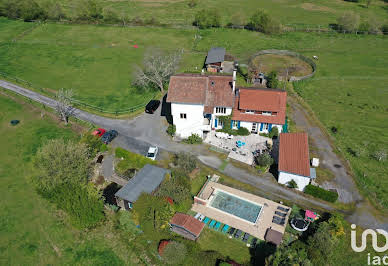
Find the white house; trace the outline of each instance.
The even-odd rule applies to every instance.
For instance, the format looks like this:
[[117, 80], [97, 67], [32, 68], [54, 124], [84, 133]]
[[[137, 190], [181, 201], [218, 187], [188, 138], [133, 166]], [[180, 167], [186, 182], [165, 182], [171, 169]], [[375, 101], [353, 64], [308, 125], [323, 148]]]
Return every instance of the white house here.
[[310, 169], [309, 157], [309, 153], [308, 138], [307, 133], [281, 133], [279, 139], [279, 151], [278, 170], [279, 174], [278, 178], [278, 182], [282, 184], [288, 184], [292, 179], [296, 182], [298, 190], [303, 191], [306, 186], [310, 183], [311, 179], [315, 178], [315, 169]]
[[176, 135], [182, 138], [187, 138], [193, 134], [197, 134], [202, 137], [204, 132], [208, 132], [213, 129], [221, 129], [223, 125], [219, 118], [221, 116], [226, 116], [232, 113], [235, 96], [235, 78], [236, 74], [234, 71], [233, 76], [224, 76], [197, 74], [180, 74], [171, 76], [168, 91], [167, 102], [171, 103], [171, 114], [173, 119], [173, 123], [176, 127]]
[[287, 95], [286, 91], [277, 89], [253, 88], [239, 88], [235, 101], [232, 118], [232, 128], [237, 129], [241, 127], [245, 127], [252, 133], [267, 133], [271, 131], [273, 127], [277, 127], [280, 134], [281, 131], [282, 133], [286, 118], [286, 103]]

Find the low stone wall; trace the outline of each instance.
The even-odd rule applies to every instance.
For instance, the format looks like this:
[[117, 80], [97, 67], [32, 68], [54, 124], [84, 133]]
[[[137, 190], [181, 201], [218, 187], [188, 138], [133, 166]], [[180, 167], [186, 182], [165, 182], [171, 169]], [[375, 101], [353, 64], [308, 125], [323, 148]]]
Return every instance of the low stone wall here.
[[252, 59], [260, 55], [274, 54], [279, 55], [286, 55], [299, 58], [301, 60], [307, 63], [311, 66], [313, 70], [311, 74], [299, 77], [291, 76], [289, 80], [290, 81], [298, 81], [307, 79], [311, 77], [315, 74], [317, 66], [313, 60], [298, 53], [292, 51], [286, 50], [282, 50], [270, 49], [268, 50], [262, 50], [254, 54], [251, 58]]

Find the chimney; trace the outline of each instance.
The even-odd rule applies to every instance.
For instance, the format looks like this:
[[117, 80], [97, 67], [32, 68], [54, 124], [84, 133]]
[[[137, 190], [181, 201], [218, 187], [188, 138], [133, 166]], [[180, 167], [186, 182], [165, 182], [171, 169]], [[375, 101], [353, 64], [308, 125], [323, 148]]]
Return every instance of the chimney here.
[[236, 86], [236, 78], [238, 63], [235, 63], [234, 65], [233, 74], [232, 89], [233, 92], [235, 92]]

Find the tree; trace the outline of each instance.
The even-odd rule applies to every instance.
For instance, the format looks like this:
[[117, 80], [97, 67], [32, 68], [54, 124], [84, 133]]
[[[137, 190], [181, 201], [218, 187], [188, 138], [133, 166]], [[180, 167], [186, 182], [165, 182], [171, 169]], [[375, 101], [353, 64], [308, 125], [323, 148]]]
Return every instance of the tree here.
[[270, 132], [269, 135], [270, 138], [278, 137], [279, 133], [278, 127], [277, 126], [275, 126], [273, 127], [272, 128]]
[[308, 258], [308, 256], [305, 245], [300, 242], [296, 242], [296, 243], [290, 245], [292, 246], [286, 247], [278, 248], [274, 254], [270, 256], [266, 259], [266, 265], [279, 266], [295, 266], [293, 265], [308, 266], [313, 265]]
[[195, 16], [195, 19], [193, 23], [196, 27], [197, 26], [202, 29], [204, 28], [219, 27], [221, 23], [220, 22], [220, 17], [217, 11], [216, 10], [208, 9], [205, 9], [198, 11]]
[[298, 186], [295, 180], [293, 179], [287, 183], [287, 186], [290, 188], [297, 189], [298, 187]]
[[107, 7], [103, 9], [103, 19], [105, 22], [112, 23], [117, 23], [121, 21], [121, 19], [118, 14], [114, 9], [110, 7]]
[[180, 50], [169, 54], [164, 54], [157, 50], [155, 51], [146, 53], [144, 59], [143, 68], [137, 67], [135, 74], [135, 79], [134, 83], [138, 86], [142, 86], [146, 87], [153, 86], [157, 87], [162, 92], [164, 91], [164, 87], [169, 80], [170, 76], [174, 74], [178, 68], [184, 50]]
[[62, 88], [56, 94], [56, 98], [57, 102], [55, 107], [57, 112], [62, 120], [67, 124], [68, 122], [69, 117], [73, 115], [75, 110], [74, 109], [72, 105], [73, 97], [74, 95], [72, 90], [66, 90]]
[[85, 21], [93, 20], [97, 20], [103, 18], [102, 11], [102, 6], [100, 0], [79, 0], [75, 2], [75, 6], [73, 8], [73, 19], [78, 20], [87, 20]]
[[231, 26], [244, 26], [246, 23], [246, 17], [241, 13], [236, 13], [232, 15], [230, 23]]
[[88, 157], [88, 148], [84, 145], [70, 141], [66, 142], [62, 139], [55, 140], [50, 140], [40, 148], [33, 159], [33, 165], [37, 171], [37, 175], [33, 179], [39, 191], [43, 193], [51, 193], [54, 188], [64, 184], [76, 184], [81, 185], [86, 183], [90, 172], [90, 160]]
[[277, 72], [275, 71], [271, 71], [267, 77], [266, 76], [267, 82], [266, 84], [268, 88], [277, 88], [279, 83], [277, 76]]
[[340, 17], [337, 20], [339, 27], [340, 30], [348, 32], [354, 32], [358, 29], [360, 21], [360, 19], [359, 15], [351, 11], [347, 11]]
[[172, 176], [170, 178], [163, 181], [160, 187], [155, 194], [156, 196], [167, 197], [171, 197], [174, 201], [175, 202], [180, 203], [186, 200], [191, 198], [190, 191], [190, 184], [185, 180], [183, 179], [189, 179], [185, 176], [181, 176], [178, 172], [174, 172]]
[[47, 15], [44, 10], [40, 7], [38, 3], [37, 3], [33, 0], [21, 0], [23, 1], [19, 1], [20, 14], [19, 15], [22, 19], [26, 21], [39, 20], [43, 20], [47, 18]]
[[279, 33], [281, 30], [281, 26], [279, 22], [272, 18], [270, 16], [266, 11], [258, 9], [253, 15], [252, 15], [248, 23], [248, 27], [253, 30], [259, 31], [264, 33], [269, 34]]
[[168, 245], [164, 248], [162, 255], [163, 258], [166, 263], [172, 265], [177, 265], [181, 263], [185, 258], [187, 253], [187, 249], [185, 245], [182, 243], [175, 241], [169, 241]]
[[259, 166], [268, 166], [272, 165], [273, 161], [273, 159], [270, 155], [269, 153], [265, 152], [264, 153], [259, 155], [259, 156], [256, 157], [256, 161]]
[[372, 0], [366, 0], [366, 7], [369, 8], [369, 7], [372, 2]]
[[188, 174], [194, 170], [197, 166], [197, 160], [194, 155], [192, 155], [189, 153], [184, 152], [180, 152], [176, 154], [175, 154], [173, 162], [177, 167], [177, 168], [181, 170], [185, 173]]

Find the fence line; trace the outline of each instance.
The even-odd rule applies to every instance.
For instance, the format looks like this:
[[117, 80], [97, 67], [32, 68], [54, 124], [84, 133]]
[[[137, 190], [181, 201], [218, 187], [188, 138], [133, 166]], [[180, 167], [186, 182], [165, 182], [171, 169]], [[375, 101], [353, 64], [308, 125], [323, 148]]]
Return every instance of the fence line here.
[[[151, 100], [155, 98], [155, 96], [159, 93], [155, 93], [154, 95], [145, 101], [137, 105], [132, 106], [126, 109], [108, 110], [105, 109], [101, 107], [95, 106], [92, 105], [72, 98], [72, 102], [74, 106], [77, 106], [90, 109], [97, 111], [101, 113], [117, 115], [125, 114], [134, 112], [145, 107], [147, 103]], [[3, 72], [0, 72], [0, 76], [4, 77], [6, 79], [15, 81], [17, 83], [26, 85], [31, 88], [35, 89], [47, 95], [47, 94], [53, 98], [57, 97], [56, 96], [55, 94], [37, 86], [33, 86], [31, 83], [20, 78], [11, 76]]]

